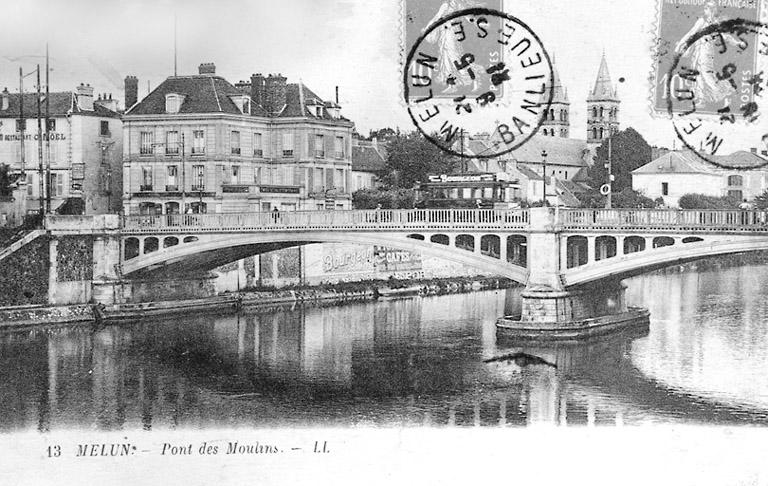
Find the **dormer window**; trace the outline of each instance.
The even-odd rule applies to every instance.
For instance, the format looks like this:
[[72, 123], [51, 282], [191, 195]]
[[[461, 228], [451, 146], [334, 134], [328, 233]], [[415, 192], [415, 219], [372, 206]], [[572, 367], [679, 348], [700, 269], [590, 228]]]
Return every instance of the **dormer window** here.
[[250, 114], [251, 109], [250, 102], [250, 97], [243, 95], [233, 95], [229, 97], [235, 105], [242, 114]]
[[319, 105], [315, 106], [316, 110], [315, 115], [317, 116], [315, 117], [322, 118], [323, 116], [323, 107], [322, 105]]
[[182, 95], [173, 93], [166, 94], [166, 113], [172, 114], [173, 113], [179, 113], [181, 105], [183, 102], [184, 97]]

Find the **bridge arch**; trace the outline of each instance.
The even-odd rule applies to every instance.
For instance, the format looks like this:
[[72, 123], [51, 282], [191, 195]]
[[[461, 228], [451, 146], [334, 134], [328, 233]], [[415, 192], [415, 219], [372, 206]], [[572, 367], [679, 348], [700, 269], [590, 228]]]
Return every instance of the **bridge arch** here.
[[[122, 265], [123, 276], [129, 277], [159, 271], [167, 271], [173, 273], [189, 273], [191, 269], [198, 271], [207, 271], [246, 257], [279, 249], [315, 243], [348, 243], [384, 246], [418, 252], [475, 268], [485, 274], [508, 278], [519, 283], [527, 283], [527, 271], [524, 266], [511, 263], [500, 263], [498, 259], [473, 250], [475, 241], [480, 239], [480, 235], [462, 234], [467, 242], [471, 240], [473, 251], [459, 251], [442, 243], [441, 233], [432, 235], [424, 240], [409, 238], [404, 234], [397, 234], [377, 232], [363, 233], [349, 233], [334, 231], [310, 233], [305, 231], [273, 231], [271, 232], [245, 233], [236, 236], [232, 234], [201, 234], [196, 241], [169, 247], [125, 261]], [[432, 242], [433, 238], [441, 242]]]

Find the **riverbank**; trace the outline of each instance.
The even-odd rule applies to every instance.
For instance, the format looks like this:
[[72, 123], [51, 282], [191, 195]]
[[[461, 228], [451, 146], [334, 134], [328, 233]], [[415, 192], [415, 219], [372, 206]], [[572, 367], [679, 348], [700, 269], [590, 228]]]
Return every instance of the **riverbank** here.
[[236, 312], [244, 308], [257, 308], [268, 310], [293, 306], [298, 304], [319, 306], [338, 305], [359, 301], [370, 301], [392, 293], [383, 290], [400, 289], [410, 290], [409, 295], [442, 295], [514, 287], [514, 282], [499, 278], [447, 278], [416, 281], [400, 281], [393, 279], [386, 281], [353, 282], [315, 286], [296, 286], [278, 289], [270, 288], [251, 288], [207, 298], [114, 305], [108, 306], [96, 305], [48, 306], [41, 305], [0, 308], [0, 329], [45, 325], [89, 322], [100, 323], [154, 316], [193, 313], [225, 313]]

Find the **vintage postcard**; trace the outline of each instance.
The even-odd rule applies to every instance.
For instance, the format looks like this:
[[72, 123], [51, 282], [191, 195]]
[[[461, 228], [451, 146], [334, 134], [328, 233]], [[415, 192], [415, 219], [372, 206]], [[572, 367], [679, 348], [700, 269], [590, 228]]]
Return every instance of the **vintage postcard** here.
[[33, 0], [5, 6], [0, 34], [0, 485], [122, 484], [151, 485], [266, 484], [664, 484], [768, 486], [768, 222], [768, 2], [764, 0], [537, 0], [345, 0], [105, 2]]

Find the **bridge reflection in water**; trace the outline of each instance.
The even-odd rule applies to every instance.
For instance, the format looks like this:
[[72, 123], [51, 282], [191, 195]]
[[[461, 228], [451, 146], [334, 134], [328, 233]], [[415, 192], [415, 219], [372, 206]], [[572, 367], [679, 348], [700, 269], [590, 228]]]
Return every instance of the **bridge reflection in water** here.
[[[762, 267], [651, 276], [635, 279], [630, 299], [652, 306], [651, 329], [576, 345], [500, 347], [495, 343], [495, 317], [520, 305], [519, 295], [494, 292], [331, 307], [272, 310], [240, 316], [193, 316], [116, 325], [93, 331], [88, 328], [47, 329], [0, 334], [0, 431], [75, 428], [117, 429], [195, 427], [315, 425], [510, 426], [533, 424], [630, 424], [652, 422], [768, 423], [768, 384], [759, 378], [768, 366], [764, 302], [743, 295], [764, 296], [768, 277]], [[556, 365], [508, 362], [484, 363], [485, 359], [520, 351]]]

